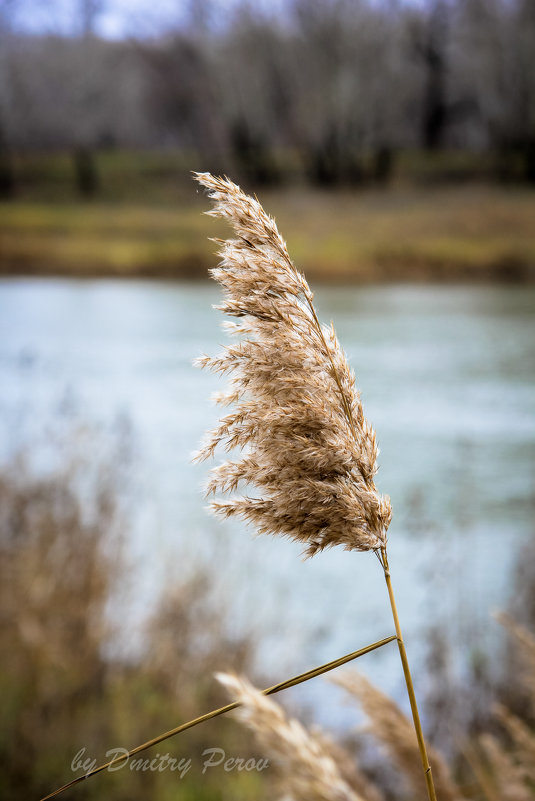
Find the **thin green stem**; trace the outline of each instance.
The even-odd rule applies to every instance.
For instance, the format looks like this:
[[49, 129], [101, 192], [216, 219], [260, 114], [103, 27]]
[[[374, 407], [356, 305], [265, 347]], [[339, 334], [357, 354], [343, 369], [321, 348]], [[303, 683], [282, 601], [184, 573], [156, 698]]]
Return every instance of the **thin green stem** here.
[[[48, 801], [68, 789], [94, 775], [128, 760], [131, 756], [135, 755], [157, 744], [199, 724], [226, 713], [240, 706], [239, 702], [234, 702], [222, 707], [211, 711], [183, 724], [144, 743], [104, 764], [73, 780], [41, 799], [41, 801]], [[265, 695], [270, 695], [300, 684], [332, 670], [394, 641], [398, 638], [394, 635], [371, 644], [363, 648], [279, 683], [261, 691]]]
[[425, 777], [429, 801], [436, 801], [436, 795], [424, 737], [419, 715], [414, 689], [407, 656], [400, 625], [391, 579], [386, 549], [384, 547], [381, 551], [382, 563], [390, 601], [397, 638], [398, 646], [404, 674], [418, 745]]

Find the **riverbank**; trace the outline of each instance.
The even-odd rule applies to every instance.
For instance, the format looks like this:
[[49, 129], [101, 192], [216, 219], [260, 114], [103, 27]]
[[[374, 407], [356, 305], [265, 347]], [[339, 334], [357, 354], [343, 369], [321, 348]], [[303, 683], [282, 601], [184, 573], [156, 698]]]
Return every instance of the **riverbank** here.
[[[535, 281], [535, 193], [526, 189], [468, 185], [454, 187], [371, 189], [357, 193], [298, 190], [263, 191], [261, 201], [276, 218], [294, 260], [311, 280], [328, 283], [346, 283], [396, 281]], [[22, 200], [0, 205], [0, 274], [84, 277], [104, 276], [202, 279], [214, 262], [214, 245], [207, 237], [225, 235], [225, 225], [206, 218], [201, 212], [209, 207], [205, 198], [192, 186], [191, 197], [179, 198], [167, 203], [94, 201], [50, 202]]]

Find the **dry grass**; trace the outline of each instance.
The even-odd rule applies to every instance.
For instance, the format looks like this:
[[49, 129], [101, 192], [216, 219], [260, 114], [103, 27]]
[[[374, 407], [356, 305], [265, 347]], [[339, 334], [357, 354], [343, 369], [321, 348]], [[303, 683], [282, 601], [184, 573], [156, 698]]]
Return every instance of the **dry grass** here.
[[253, 731], [258, 743], [277, 764], [282, 775], [282, 785], [285, 796], [297, 801], [363, 801], [362, 797], [355, 792], [343, 778], [333, 758], [319, 737], [308, 731], [296, 719], [288, 719], [279, 705], [267, 698], [246, 680], [230, 674], [219, 674], [218, 678], [227, 688], [232, 698], [241, 704], [234, 714], [246, 727]]
[[[245, 338], [218, 358], [202, 360], [216, 370], [233, 372], [234, 383], [221, 401], [238, 404], [236, 413], [225, 417], [202, 454], [209, 457], [219, 444], [248, 448], [240, 462], [227, 463], [214, 473], [209, 490], [235, 490], [242, 481], [254, 485], [262, 497], [220, 502], [217, 507], [223, 514], [242, 514], [262, 530], [293, 537], [305, 545], [309, 554], [333, 545], [378, 552], [390, 592], [385, 532], [390, 518], [389, 502], [378, 495], [374, 483], [377, 453], [374, 432], [366, 422], [351, 373], [333, 331], [319, 326], [306, 280], [294, 269], [273, 221], [233, 184], [204, 175], [200, 180], [212, 191], [217, 213], [231, 220], [239, 237], [224, 244], [222, 265], [213, 272], [227, 290], [223, 311], [246, 320], [230, 328]], [[99, 549], [107, 516], [113, 508], [109, 494], [97, 494], [97, 522], [89, 528], [65, 476], [59, 486], [35, 484], [24, 501], [8, 482], [2, 486], [2, 600], [9, 612], [1, 631], [4, 648], [13, 639], [15, 657], [7, 663], [2, 685], [15, 689], [27, 662], [30, 666], [21, 692], [34, 694], [34, 710], [25, 716], [19, 734], [29, 746], [20, 765], [19, 741], [5, 749], [16, 765], [8, 780], [14, 788], [28, 790], [23, 778], [47, 736], [52, 741], [59, 713], [66, 708], [84, 717], [91, 711], [92, 736], [110, 742], [110, 733], [131, 737], [150, 712], [157, 731], [162, 709], [177, 701], [173, 716], [189, 706], [180, 702], [186, 686], [191, 689], [191, 709], [197, 709], [199, 691], [206, 698], [200, 677], [224, 654], [234, 653], [235, 662], [249, 662], [250, 651], [223, 637], [215, 647], [204, 649], [212, 612], [203, 605], [208, 584], [198, 580], [166, 594], [150, 625], [147, 661], [131, 685], [132, 674], [121, 662], [110, 665], [103, 653], [107, 640], [104, 611], [109, 585], [107, 566]], [[246, 682], [229, 676], [224, 679], [243, 705], [240, 716], [278, 760], [286, 777], [285, 789], [293, 798], [376, 800], [382, 796], [324, 735], [311, 734]], [[486, 777], [470, 798], [485, 795], [492, 801], [524, 801], [533, 796], [533, 732], [526, 722], [502, 708], [497, 712], [510, 738], [508, 746], [488, 736], [481, 741], [480, 773]], [[371, 731], [411, 786], [411, 799], [424, 795], [419, 751], [410, 723], [390, 700], [364, 681], [355, 679], [346, 686], [358, 697], [371, 721]], [[432, 753], [440, 801], [465, 798], [438, 754]], [[154, 794], [161, 785], [149, 777], [135, 778], [125, 785], [128, 796]], [[513, 632], [523, 646], [532, 667], [535, 663], [535, 640], [517, 627]], [[66, 665], [74, 686], [67, 697], [55, 681], [56, 668]], [[124, 692], [140, 702], [115, 718], [112, 707]], [[40, 615], [51, 606], [59, 608], [57, 633]], [[100, 695], [111, 703], [103, 734], [102, 709], [95, 704]], [[78, 531], [87, 548], [72, 549], [71, 531]], [[87, 617], [82, 603], [89, 595], [95, 602]], [[43, 775], [39, 775], [30, 789], [43, 786]], [[527, 690], [533, 698], [534, 687], [527, 678]], [[403, 644], [395, 612], [400, 651]], [[223, 607], [217, 626], [225, 624]], [[66, 754], [64, 741], [56, 753]], [[73, 654], [72, 642], [82, 643]], [[84, 669], [89, 666], [89, 687]]]
[[[399, 774], [404, 777], [410, 786], [413, 799], [425, 799], [427, 794], [422, 772], [419, 749], [412, 723], [395, 703], [364, 677], [355, 671], [345, 671], [332, 680], [347, 691], [360, 705], [368, 718], [369, 724], [367, 731], [374, 737], [388, 757], [389, 763], [396, 766]], [[441, 755], [435, 749], [428, 749], [438, 798], [442, 801], [457, 801], [461, 796]]]
[[[285, 231], [292, 254], [311, 280], [329, 282], [427, 280], [509, 280], [535, 278], [535, 236], [532, 222], [535, 215], [535, 193], [525, 189], [482, 186], [463, 186], [427, 189], [405, 187], [384, 191], [353, 193], [295, 190], [268, 192], [265, 196], [266, 205]], [[175, 195], [158, 205], [144, 199], [146, 192], [135, 202], [55, 202], [17, 201], [0, 207], [0, 274], [148, 276], [206, 278], [211, 261], [211, 249], [205, 237], [223, 232], [202, 220], [188, 188], [185, 201]]]
[[[251, 670], [251, 643], [236, 641], [225, 633], [225, 611], [221, 601], [211, 594], [209, 576], [197, 575], [168, 589], [148, 623], [147, 650], [142, 660], [125, 664], [109, 658], [110, 621], [106, 611], [114, 585], [125, 581], [125, 568], [109, 538], [111, 531], [120, 529], [115, 498], [117, 490], [108, 467], [81, 504], [72, 463], [61, 475], [34, 477], [16, 460], [0, 477], [0, 590], [3, 613], [0, 628], [2, 705], [0, 719], [0, 759], [3, 767], [2, 796], [7, 801], [38, 797], [69, 776], [69, 763], [81, 745], [98, 758], [108, 746], [136, 743], [146, 735], [220, 700], [209, 677], [214, 667], [225, 664], [238, 671]], [[468, 788], [458, 786], [442, 771], [440, 758], [432, 754], [439, 799], [464, 798], [482, 801], [531, 801], [535, 796], [533, 711], [535, 699], [535, 640], [531, 631], [504, 618], [519, 656], [509, 667], [509, 683], [523, 687], [524, 717], [501, 704], [496, 713], [504, 729], [485, 736], [474, 760], [477, 777]], [[411, 788], [407, 793], [398, 780], [394, 800], [414, 801], [424, 794], [418, 780], [416, 743], [409, 722], [388, 698], [368, 684], [356, 691], [370, 720], [369, 732], [385, 749]], [[274, 717], [289, 728], [307, 756], [297, 768], [314, 777], [316, 768], [307, 757], [321, 755], [320, 776], [342, 781], [343, 792], [370, 801], [382, 801], [382, 776], [376, 787], [354, 763], [352, 755], [320, 731], [309, 734], [278, 713]], [[176, 775], [131, 772], [124, 770], [112, 776], [100, 776], [73, 792], [73, 797], [118, 799], [171, 798], [176, 794]], [[181, 797], [188, 801], [215, 796], [225, 799], [273, 798], [270, 770], [262, 774], [201, 776], [197, 774], [180, 782]], [[169, 748], [173, 755], [199, 755], [216, 742], [233, 754], [259, 756], [245, 735], [223, 723], [198, 729]], [[281, 749], [283, 791], [289, 792], [295, 767], [290, 759], [300, 759], [299, 749], [292, 755], [287, 743], [270, 729], [266, 737], [266, 757], [271, 736], [275, 755]], [[314, 797], [307, 788], [297, 799]], [[261, 714], [250, 726], [263, 726]], [[331, 791], [324, 799], [337, 798]]]
[[[307, 556], [337, 544], [351, 550], [374, 550], [384, 570], [415, 728], [392, 702], [363, 678], [344, 679], [344, 686], [358, 698], [371, 722], [371, 731], [409, 783], [414, 798], [437, 798], [421, 725], [393, 593], [386, 547], [386, 533], [391, 515], [389, 500], [378, 495], [374, 482], [377, 458], [375, 434], [365, 419], [353, 376], [333, 330], [319, 324], [308, 284], [294, 266], [273, 219], [266, 214], [260, 204], [228, 180], [201, 173], [195, 177], [208, 190], [213, 203], [212, 215], [229, 221], [236, 237], [220, 243], [221, 264], [210, 272], [224, 288], [224, 302], [218, 309], [241, 322], [224, 324], [230, 333], [242, 337], [237, 345], [228, 346], [219, 357], [202, 357], [197, 363], [221, 374], [231, 373], [230, 389], [217, 397], [218, 402], [235, 407], [209, 435], [197, 458], [211, 458], [219, 446], [246, 450], [239, 461], [227, 461], [213, 470], [206, 493], [231, 493], [246, 485], [256, 494], [212, 502], [213, 510], [225, 516], [237, 515], [254, 524], [259, 532], [284, 535], [305, 544]], [[522, 801], [531, 780], [521, 761], [534, 752], [529, 730], [502, 710], [501, 716], [513, 739], [513, 754], [503, 753], [489, 737], [481, 742], [499, 783], [503, 774], [512, 800]], [[227, 677], [225, 681], [237, 692], [248, 710], [240, 715], [264, 739], [286, 723], [281, 714], [245, 683]], [[439, 753], [431, 752], [439, 798], [448, 801], [465, 798]], [[515, 633], [535, 663], [535, 645], [515, 628]], [[292, 769], [286, 765], [286, 776], [291, 777]], [[494, 786], [486, 778], [482, 785]]]
[[[244, 706], [234, 714], [253, 733], [258, 743], [279, 767], [281, 797], [296, 799], [320, 799], [324, 801], [357, 796], [368, 801], [384, 801], [387, 771], [381, 770], [377, 785], [357, 766], [354, 755], [321, 730], [307, 731], [296, 720], [288, 720], [283, 710], [242, 679], [227, 675], [221, 678], [236, 699]], [[430, 750], [438, 799], [443, 801], [532, 801], [535, 797], [535, 730], [529, 716], [522, 718], [500, 703], [496, 708], [496, 715], [503, 728], [494, 734], [486, 733], [470, 741], [458, 742], [464, 761], [468, 760], [472, 773], [470, 781], [460, 784], [442, 756], [435, 748]], [[354, 671], [346, 671], [333, 680], [353, 697], [365, 713], [368, 723], [358, 739], [372, 738], [397, 772], [393, 791], [386, 789], [387, 797], [393, 801], [418, 801], [426, 796], [417, 744], [411, 722], [394, 702], [363, 677]], [[527, 629], [521, 628], [507, 620], [507, 626], [512, 632], [519, 661], [532, 666], [535, 638]], [[535, 708], [531, 673], [518, 673], [510, 679], [524, 684], [529, 707]], [[354, 796], [347, 796], [349, 787]]]
[[520, 189], [507, 190], [486, 186], [464, 186], [424, 190], [406, 187], [383, 192], [323, 194], [315, 193], [267, 195], [266, 205], [275, 215], [282, 230], [287, 232], [289, 248], [297, 262], [302, 265], [310, 279], [336, 282], [406, 280], [515, 280], [535, 276], [535, 235], [532, 222], [535, 212], [535, 193]]
[[[3, 701], [0, 707], [0, 762], [2, 773], [0, 796], [6, 801], [38, 799], [83, 771], [71, 771], [71, 761], [82, 747], [87, 758], [103, 762], [107, 748], [127, 748], [201, 709], [207, 709], [221, 700], [221, 691], [211, 677], [216, 666], [252, 673], [253, 641], [228, 631], [224, 599], [215, 591], [213, 578], [207, 570], [191, 570], [189, 579], [178, 574], [171, 586], [162, 586], [159, 600], [146, 620], [145, 636], [119, 613], [129, 597], [121, 595], [126, 586], [134, 587], [134, 572], [122, 546], [129, 534], [128, 522], [121, 512], [120, 469], [115, 462], [87, 465], [87, 459], [79, 460], [75, 434], [64, 434], [68, 453], [63, 471], [37, 475], [22, 459], [15, 459], [0, 470], [0, 689]], [[230, 775], [217, 769], [201, 778], [203, 750], [216, 744], [230, 753], [247, 758], [252, 754], [246, 733], [213, 723], [210, 729], [197, 729], [161, 751], [175, 758], [192, 757], [193, 768], [181, 781], [174, 772], [133, 772], [127, 768], [112, 774], [104, 773], [72, 791], [72, 798], [140, 801], [149, 797], [165, 800], [176, 797], [177, 781], [184, 801], [199, 801], [200, 792], [223, 799], [262, 798], [259, 774]], [[93, 431], [90, 440], [98, 452], [97, 435]], [[132, 652], [128, 646], [133, 638], [140, 646]]]
[[514, 666], [515, 691], [523, 696], [523, 704], [522, 717], [509, 709], [502, 703], [495, 704], [495, 713], [505, 735], [500, 741], [496, 735], [486, 734], [482, 736], [480, 742], [482, 755], [474, 757], [478, 774], [481, 778], [488, 801], [530, 801], [535, 795], [535, 636], [526, 628], [518, 624], [507, 615], [500, 615], [500, 621], [505, 627], [508, 634], [515, 659], [510, 666]]
[[90, 204], [73, 203], [68, 205], [12, 204], [3, 206], [0, 212], [0, 274], [88, 276], [95, 275], [165, 277], [205, 277], [210, 253], [209, 246], [204, 244], [206, 227], [199, 215], [189, 211], [140, 205]]
[[314, 727], [313, 732], [315, 737], [321, 744], [323, 748], [334, 760], [343, 779], [357, 794], [367, 801], [386, 801], [383, 789], [360, 768], [358, 756], [352, 753], [325, 731], [318, 727]]

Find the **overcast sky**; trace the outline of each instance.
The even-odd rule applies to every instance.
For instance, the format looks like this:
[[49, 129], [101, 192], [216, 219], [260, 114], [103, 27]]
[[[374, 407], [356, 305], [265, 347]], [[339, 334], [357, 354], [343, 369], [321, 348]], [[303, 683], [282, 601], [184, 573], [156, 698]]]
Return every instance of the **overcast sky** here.
[[[95, 21], [95, 31], [102, 36], [109, 38], [119, 38], [131, 36], [147, 36], [156, 35], [171, 27], [177, 27], [184, 23], [191, 14], [192, 0], [85, 0], [97, 4], [102, 8]], [[48, 32], [68, 35], [79, 34], [81, 27], [81, 10], [84, 0], [0, 0], [0, 12], [5, 9], [9, 15], [11, 22], [17, 29], [37, 33]], [[240, 2], [240, 0], [204, 0], [214, 20], [224, 20]], [[274, 13], [283, 11], [287, 0], [251, 0], [250, 4], [255, 8], [259, 7]], [[427, 0], [402, 0], [406, 4], [421, 5]], [[386, 0], [371, 0], [380, 4]]]
[[[156, 35], [169, 28], [183, 24], [191, 16], [192, 0], [93, 0], [102, 10], [95, 17], [95, 32], [109, 38], [120, 38], [133, 35]], [[16, 29], [34, 33], [49, 32], [69, 35], [79, 33], [81, 25], [83, 0], [0, 0], [0, 11], [5, 8], [11, 22]], [[234, 8], [239, 4], [239, 0], [206, 0], [206, 6], [210, 8], [210, 17], [220, 20], [231, 14]], [[275, 11], [284, 7], [284, 0], [254, 0], [253, 6]]]

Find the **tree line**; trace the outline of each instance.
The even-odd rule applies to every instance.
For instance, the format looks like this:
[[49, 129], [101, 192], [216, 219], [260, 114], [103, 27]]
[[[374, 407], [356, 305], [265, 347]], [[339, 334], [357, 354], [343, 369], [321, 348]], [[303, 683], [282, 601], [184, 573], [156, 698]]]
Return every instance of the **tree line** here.
[[398, 151], [456, 149], [493, 154], [499, 177], [512, 173], [535, 183], [535, 4], [530, 0], [433, 0], [417, 7], [397, 0], [290, 0], [275, 14], [251, 3], [241, 3], [223, 15], [213, 16], [208, 0], [192, 1], [181, 21], [155, 36], [140, 31], [119, 41], [98, 36], [93, 18], [104, 4], [81, 0], [79, 32], [24, 33], [10, 22], [9, 3], [0, 14], [0, 185], [9, 189], [11, 156], [16, 151], [69, 149], [74, 155], [79, 180], [91, 189], [93, 153], [100, 148], [180, 149], [211, 170], [228, 170], [257, 184], [275, 183], [296, 172], [318, 185], [356, 185], [368, 180], [387, 181]]

